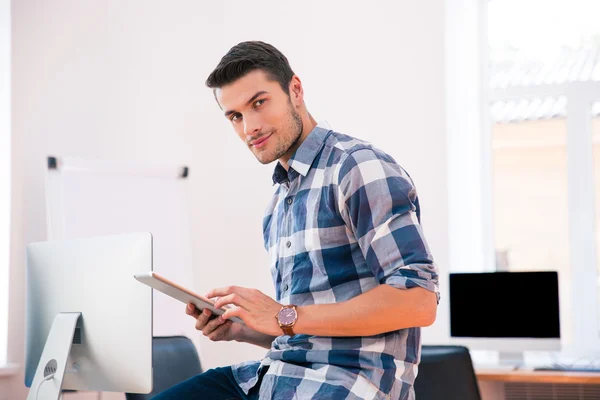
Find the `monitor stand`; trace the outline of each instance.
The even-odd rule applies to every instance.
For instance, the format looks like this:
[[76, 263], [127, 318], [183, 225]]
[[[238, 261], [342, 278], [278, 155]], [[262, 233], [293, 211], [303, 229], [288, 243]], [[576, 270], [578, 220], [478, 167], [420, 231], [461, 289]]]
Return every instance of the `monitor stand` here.
[[525, 361], [523, 352], [512, 352], [498, 351], [498, 363], [500, 367], [504, 367], [517, 369], [523, 367]]
[[77, 323], [81, 315], [80, 311], [70, 313], [59, 313], [54, 319], [35, 373], [27, 399], [28, 400], [55, 400], [59, 399], [66, 368], [67, 360], [70, 352]]

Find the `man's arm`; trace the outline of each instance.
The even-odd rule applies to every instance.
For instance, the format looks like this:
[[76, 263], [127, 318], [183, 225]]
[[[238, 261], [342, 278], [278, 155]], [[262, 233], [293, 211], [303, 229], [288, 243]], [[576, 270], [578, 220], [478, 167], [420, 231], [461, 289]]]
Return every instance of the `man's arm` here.
[[398, 289], [384, 284], [344, 302], [331, 304], [321, 304], [297, 307], [298, 320], [293, 329], [295, 333], [322, 336], [369, 336], [411, 327], [424, 327], [433, 324], [436, 318], [437, 300], [435, 293], [429, 291], [419, 287], [405, 290]]
[[[362, 148], [351, 153], [340, 165], [337, 175], [337, 208], [347, 227], [351, 230], [362, 253], [366, 265], [381, 286], [373, 289], [377, 294], [367, 292], [349, 301], [349, 306], [363, 310], [363, 296], [367, 305], [377, 309], [388, 318], [386, 308], [390, 307], [400, 327], [427, 326], [434, 322], [439, 299], [438, 284], [438, 270], [424, 235], [420, 220], [420, 211], [417, 191], [408, 173], [387, 154], [373, 148]], [[371, 321], [379, 326], [380, 320]]]
[[[422, 327], [431, 325], [436, 319], [437, 299], [436, 294], [423, 288], [399, 289], [384, 284], [347, 301], [338, 303], [303, 306], [298, 307], [298, 319], [293, 329], [296, 334], [305, 334], [323, 336], [369, 336], [410, 327]], [[221, 296], [214, 305], [218, 308], [226, 304], [234, 304], [238, 306], [226, 311], [218, 320], [222, 323], [232, 323], [226, 319], [235, 316], [242, 318], [250, 329], [259, 332], [254, 336], [240, 337], [239, 341], [244, 341], [266, 347], [267, 337], [281, 335], [282, 331], [275, 318], [282, 305], [258, 290], [235, 286], [215, 289], [208, 293], [207, 297]]]

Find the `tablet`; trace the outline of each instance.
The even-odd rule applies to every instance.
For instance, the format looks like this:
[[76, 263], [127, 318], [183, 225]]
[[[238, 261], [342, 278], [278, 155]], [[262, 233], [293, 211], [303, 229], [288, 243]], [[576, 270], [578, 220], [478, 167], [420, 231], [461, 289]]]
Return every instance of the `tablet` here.
[[[186, 289], [154, 272], [150, 271], [149, 272], [136, 274], [134, 276], [135, 279], [165, 294], [186, 304], [191, 303], [195, 305], [197, 309], [201, 311], [207, 307], [214, 315], [221, 315], [227, 310], [226, 306], [216, 310], [213, 301], [203, 296]], [[240, 317], [232, 317], [231, 321], [246, 325]]]

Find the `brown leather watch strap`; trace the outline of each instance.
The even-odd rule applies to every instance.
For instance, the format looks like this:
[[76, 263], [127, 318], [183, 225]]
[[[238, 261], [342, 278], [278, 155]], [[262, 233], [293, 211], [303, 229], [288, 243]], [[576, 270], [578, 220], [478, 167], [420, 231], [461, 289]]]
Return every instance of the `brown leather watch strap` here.
[[281, 328], [285, 335], [294, 336], [295, 334], [292, 327], [289, 327], [281, 326]]

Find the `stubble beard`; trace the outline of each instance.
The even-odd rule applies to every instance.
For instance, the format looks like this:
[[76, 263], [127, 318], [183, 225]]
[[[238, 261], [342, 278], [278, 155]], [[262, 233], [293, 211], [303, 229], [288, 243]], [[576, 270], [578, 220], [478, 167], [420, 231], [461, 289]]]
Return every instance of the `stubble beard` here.
[[301, 118], [297, 111], [293, 107], [290, 100], [289, 116], [286, 130], [292, 134], [289, 138], [283, 138], [283, 141], [278, 142], [273, 155], [267, 158], [261, 159], [259, 154], [256, 155], [257, 159], [263, 164], [268, 164], [280, 158], [298, 143], [303, 131], [303, 123]]

